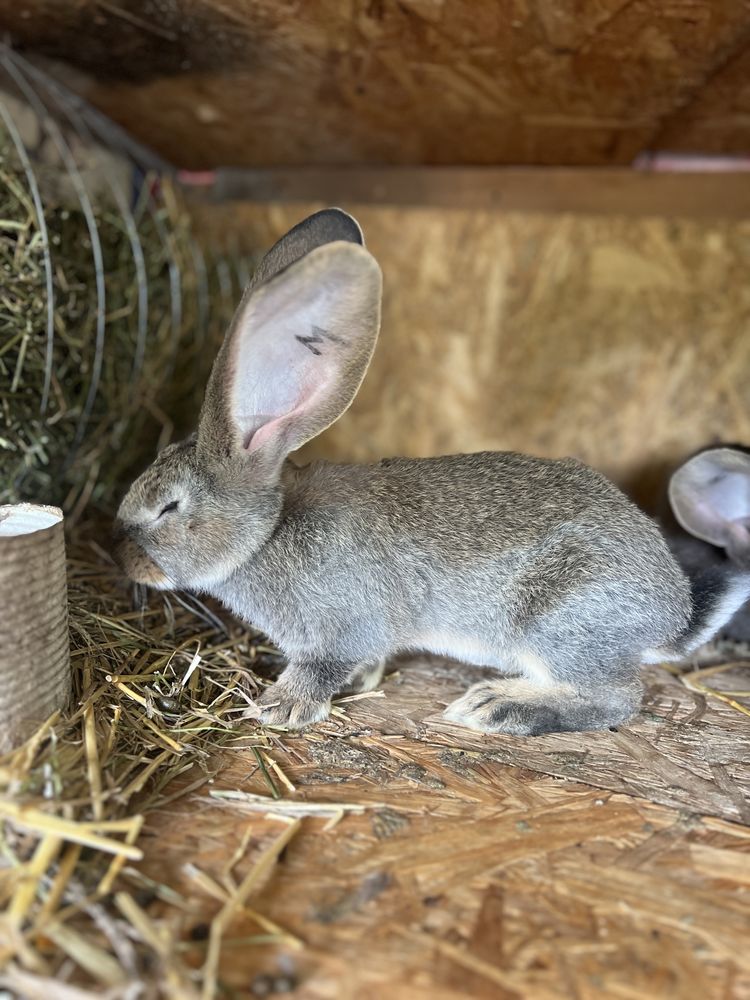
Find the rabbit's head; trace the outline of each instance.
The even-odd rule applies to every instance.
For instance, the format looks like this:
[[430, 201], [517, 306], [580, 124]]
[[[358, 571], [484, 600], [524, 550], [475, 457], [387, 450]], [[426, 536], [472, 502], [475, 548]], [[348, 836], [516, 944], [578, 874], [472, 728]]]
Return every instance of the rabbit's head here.
[[692, 535], [724, 550], [729, 558], [742, 569], [750, 569], [750, 451], [740, 446], [721, 446], [702, 451], [687, 461], [672, 475], [669, 485], [669, 500], [676, 519], [683, 528]]
[[162, 588], [209, 589], [254, 555], [273, 532], [282, 508], [282, 468], [288, 455], [334, 422], [352, 402], [372, 356], [380, 320], [381, 273], [375, 260], [364, 247], [358, 225], [347, 214], [335, 209], [315, 214], [284, 236], [262, 261], [240, 305], [215, 362], [207, 389], [196, 435], [166, 448], [133, 484], [119, 507], [116, 527], [118, 560], [132, 580]]

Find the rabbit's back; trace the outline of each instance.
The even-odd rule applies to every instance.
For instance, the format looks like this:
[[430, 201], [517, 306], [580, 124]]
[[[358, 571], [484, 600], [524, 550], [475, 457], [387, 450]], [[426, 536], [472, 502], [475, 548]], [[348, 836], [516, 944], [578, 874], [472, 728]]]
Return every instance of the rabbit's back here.
[[288, 499], [289, 514], [303, 517], [322, 508], [332, 513], [339, 528], [375, 535], [371, 541], [396, 539], [409, 550], [417, 550], [454, 562], [470, 555], [492, 559], [548, 542], [553, 532], [587, 543], [592, 553], [600, 550], [609, 565], [637, 558], [642, 570], [674, 574], [675, 565], [658, 527], [605, 477], [576, 459], [543, 459], [511, 452], [485, 452], [423, 459], [393, 458], [368, 466], [317, 464], [296, 472]]

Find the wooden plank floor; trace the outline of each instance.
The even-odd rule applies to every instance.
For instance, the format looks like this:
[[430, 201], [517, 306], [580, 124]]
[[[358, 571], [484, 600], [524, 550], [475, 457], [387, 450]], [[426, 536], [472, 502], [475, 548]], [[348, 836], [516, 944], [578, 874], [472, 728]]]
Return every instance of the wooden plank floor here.
[[[296, 983], [295, 996], [303, 998], [508, 998], [750, 998], [750, 831], [746, 824], [749, 760], [747, 718], [726, 704], [694, 692], [660, 670], [651, 672], [645, 711], [635, 724], [616, 733], [551, 736], [533, 740], [479, 736], [439, 722], [438, 711], [468, 680], [457, 681], [454, 665], [423, 660], [401, 664], [385, 683], [384, 694], [341, 705], [342, 713], [302, 735], [283, 735], [271, 754], [298, 790], [283, 795], [296, 801], [361, 804], [368, 808], [329, 827], [323, 818], [307, 818], [251, 905], [302, 940], [301, 950], [246, 944], [259, 928], [250, 916], [240, 916], [226, 934], [219, 977], [229, 996], [258, 996], [269, 983], [256, 977], [282, 974]], [[213, 781], [149, 817], [143, 844], [147, 857], [143, 870], [182, 892], [188, 903], [180, 924], [196, 965], [205, 957], [204, 925], [221, 906], [196, 870], [222, 884], [235, 851], [246, 850], [232, 877], [239, 878], [284, 827], [283, 820], [244, 812], [241, 804], [217, 800], [211, 791], [269, 791], [250, 754], [237, 753], [223, 760]], [[721, 677], [725, 691], [743, 683], [741, 670]]]

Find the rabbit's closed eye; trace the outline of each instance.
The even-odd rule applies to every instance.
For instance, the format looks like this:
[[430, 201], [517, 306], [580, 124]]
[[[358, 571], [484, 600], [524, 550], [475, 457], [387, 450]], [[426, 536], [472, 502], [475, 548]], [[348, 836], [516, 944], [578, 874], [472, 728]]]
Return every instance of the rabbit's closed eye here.
[[159, 517], [160, 518], [167, 514], [179, 510], [179, 501], [174, 500], [164, 506], [160, 512]]

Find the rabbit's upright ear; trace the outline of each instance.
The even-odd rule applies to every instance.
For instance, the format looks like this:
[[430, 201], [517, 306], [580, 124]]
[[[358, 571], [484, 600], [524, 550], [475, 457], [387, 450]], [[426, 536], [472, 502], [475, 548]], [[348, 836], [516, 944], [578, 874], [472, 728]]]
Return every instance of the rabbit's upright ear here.
[[704, 451], [690, 459], [672, 475], [669, 486], [669, 498], [676, 520], [690, 533], [708, 542], [726, 549], [729, 556], [742, 564], [750, 564], [750, 454], [739, 448], [721, 447]]
[[381, 273], [375, 260], [364, 247], [350, 242], [335, 242], [316, 248], [256, 288], [242, 302], [213, 371], [199, 429], [199, 445], [223, 456], [258, 456], [266, 469], [276, 469], [286, 456], [334, 422], [354, 400], [372, 355], [380, 323]]
[[343, 241], [364, 245], [364, 240], [361, 228], [355, 219], [343, 210], [336, 208], [330, 208], [316, 212], [296, 225], [277, 241], [262, 259], [253, 276], [250, 287], [252, 289], [265, 282], [313, 250], [328, 243]]

